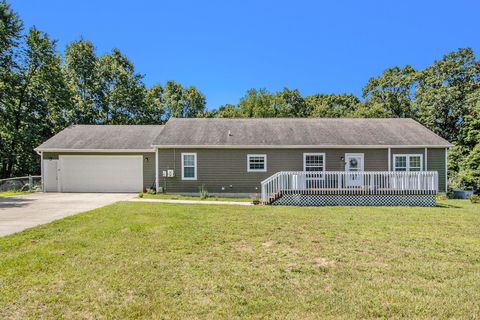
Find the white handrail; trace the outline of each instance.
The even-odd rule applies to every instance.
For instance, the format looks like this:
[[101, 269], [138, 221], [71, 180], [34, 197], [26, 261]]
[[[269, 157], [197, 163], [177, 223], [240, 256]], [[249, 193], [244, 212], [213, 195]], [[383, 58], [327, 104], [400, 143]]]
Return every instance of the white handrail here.
[[269, 203], [283, 194], [306, 194], [325, 195], [329, 194], [342, 195], [358, 195], [409, 194], [436, 194], [438, 191], [438, 171], [432, 171], [404, 172], [392, 171], [360, 171], [356, 172], [336, 171], [312, 172], [298, 171], [282, 171], [276, 173], [263, 181], [261, 183], [262, 203]]

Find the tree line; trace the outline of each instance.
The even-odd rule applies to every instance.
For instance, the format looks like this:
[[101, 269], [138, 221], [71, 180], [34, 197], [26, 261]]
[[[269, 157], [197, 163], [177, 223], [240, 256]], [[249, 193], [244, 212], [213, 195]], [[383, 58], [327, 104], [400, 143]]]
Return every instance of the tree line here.
[[388, 68], [381, 75], [369, 79], [363, 89], [361, 98], [349, 93], [339, 94], [316, 94], [304, 96], [296, 89], [285, 88], [277, 92], [270, 92], [265, 89], [251, 89], [235, 104], [226, 104], [212, 110], [206, 110], [206, 97], [193, 86], [184, 86], [171, 80], [163, 84], [145, 85], [144, 76], [135, 71], [133, 63], [117, 48], [104, 55], [98, 55], [93, 44], [82, 38], [67, 45], [62, 54], [57, 50], [56, 41], [35, 27], [25, 30], [22, 21], [7, 2], [2, 0], [0, 7], [0, 177], [7, 177], [39, 172], [39, 157], [34, 153], [33, 148], [67, 126], [74, 124], [162, 124], [172, 117], [350, 117], [368, 118], [411, 117], [456, 145], [451, 151], [449, 163], [451, 186], [477, 188], [480, 184], [480, 63], [470, 48], [461, 48], [444, 56], [425, 69], [417, 70], [410, 66]]
[[193, 86], [185, 87], [174, 81], [167, 81], [163, 86], [159, 84], [148, 87], [144, 84], [142, 75], [135, 71], [133, 63], [118, 49], [114, 49], [109, 53], [99, 56], [91, 42], [83, 39], [70, 43], [61, 55], [56, 48], [56, 41], [35, 27], [25, 30], [22, 22], [6, 1], [0, 1], [0, 174], [1, 178], [40, 172], [39, 156], [32, 149], [67, 126], [74, 124], [156, 124], [163, 123], [170, 117], [193, 117], [205, 111], [206, 100], [204, 95]]

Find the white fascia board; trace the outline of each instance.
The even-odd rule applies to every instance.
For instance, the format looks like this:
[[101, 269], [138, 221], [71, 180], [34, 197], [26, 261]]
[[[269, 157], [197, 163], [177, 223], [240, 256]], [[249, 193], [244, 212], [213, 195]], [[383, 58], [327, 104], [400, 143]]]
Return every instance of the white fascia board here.
[[448, 148], [452, 145], [153, 145], [152, 147], [160, 149], [170, 149], [174, 148], [179, 149], [185, 148], [183, 149], [385, 149], [390, 148], [394, 149], [411, 148]]
[[141, 153], [146, 152], [151, 153], [155, 152], [155, 148], [149, 149], [44, 149], [40, 149], [36, 148], [35, 151], [40, 152], [55, 152], [60, 153], [58, 152], [86, 153]]

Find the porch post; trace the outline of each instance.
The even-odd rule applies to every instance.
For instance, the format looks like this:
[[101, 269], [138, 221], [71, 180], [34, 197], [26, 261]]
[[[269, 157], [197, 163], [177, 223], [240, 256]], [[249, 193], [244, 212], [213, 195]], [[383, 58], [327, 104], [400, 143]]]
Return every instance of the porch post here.
[[158, 172], [159, 174], [158, 159], [158, 146], [155, 150], [155, 183], [156, 193], [160, 192], [159, 191], [159, 177]]
[[388, 151], [388, 171], [391, 171], [391, 149], [389, 146]]
[[425, 169], [423, 170], [428, 171], [428, 150], [429, 149], [425, 148], [425, 158], [424, 156], [425, 162], [425, 167], [424, 165]]

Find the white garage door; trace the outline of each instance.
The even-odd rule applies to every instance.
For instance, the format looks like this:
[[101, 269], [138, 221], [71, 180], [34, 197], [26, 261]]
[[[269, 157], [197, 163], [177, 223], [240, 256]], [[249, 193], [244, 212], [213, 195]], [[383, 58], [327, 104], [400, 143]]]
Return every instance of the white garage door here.
[[68, 156], [59, 156], [60, 171], [59, 169], [60, 189], [61, 192], [138, 192], [143, 190], [143, 156], [111, 156], [107, 155], [97, 156]]

